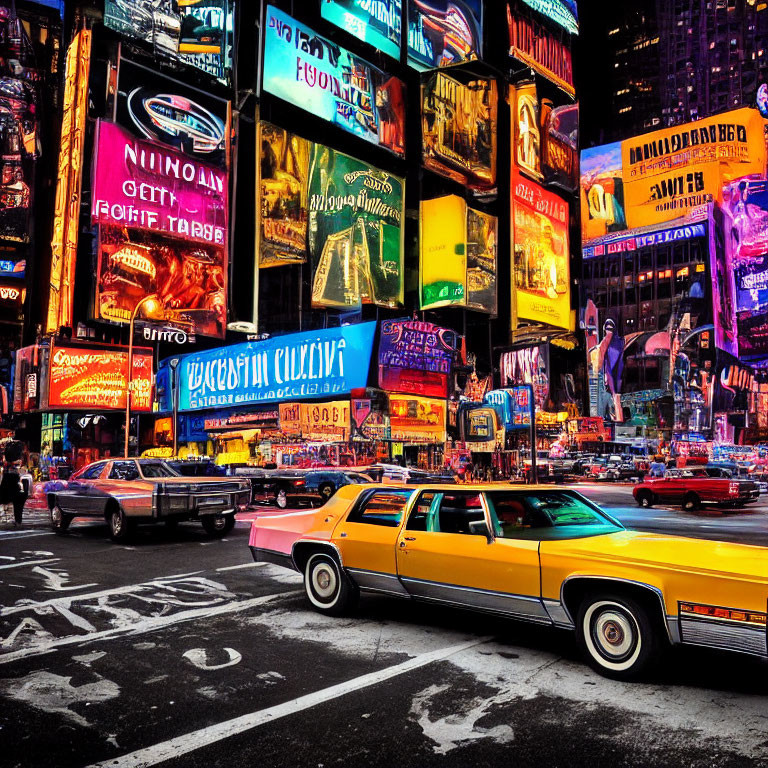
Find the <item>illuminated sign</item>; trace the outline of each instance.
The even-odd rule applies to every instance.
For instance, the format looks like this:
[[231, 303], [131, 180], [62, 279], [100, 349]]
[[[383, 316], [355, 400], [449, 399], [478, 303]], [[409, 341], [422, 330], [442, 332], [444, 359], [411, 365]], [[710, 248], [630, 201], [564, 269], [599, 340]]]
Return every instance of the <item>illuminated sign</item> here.
[[322, 17], [350, 33], [354, 37], [369, 44], [390, 56], [399, 60], [400, 56], [402, 17], [401, 0], [321, 0], [321, 13]]
[[399, 395], [392, 394], [389, 398], [390, 426], [392, 439], [406, 443], [444, 443], [446, 439], [446, 401], [437, 399]]
[[529, 6], [539, 13], [545, 16], [562, 27], [571, 34], [578, 34], [579, 29], [578, 24], [578, 17], [576, 0], [522, 0]]
[[22, 413], [37, 409], [39, 402], [39, 392], [38, 381], [40, 373], [41, 347], [37, 345], [33, 345], [19, 349], [15, 353], [15, 362], [13, 396], [13, 413]]
[[350, 437], [350, 401], [332, 401], [318, 404], [298, 403], [280, 403], [279, 408], [281, 431], [287, 435], [315, 441], [347, 442]]
[[507, 4], [507, 17], [509, 32], [509, 54], [529, 66], [572, 96], [575, 94], [571, 51], [560, 39], [544, 25], [515, 9]]
[[712, 284], [712, 298], [715, 346], [735, 358], [739, 356], [739, 343], [736, 310], [736, 293], [735, 278], [730, 249], [717, 248], [716, 237], [716, 228], [713, 217], [710, 221], [709, 235], [710, 272]]
[[423, 69], [429, 69], [480, 59], [482, 46], [482, 0], [408, 0], [408, 60], [411, 65]]
[[313, 264], [312, 306], [340, 308], [358, 307], [362, 303], [393, 307], [402, 305], [404, 291], [403, 254], [404, 180], [347, 155], [315, 143], [312, 150], [309, 189], [309, 231], [308, 242]]
[[496, 181], [496, 134], [498, 93], [495, 80], [478, 79], [463, 83], [440, 71], [432, 74], [422, 86], [421, 96], [422, 112], [422, 158], [425, 167], [462, 184], [477, 192], [491, 191]]
[[204, 420], [204, 429], [212, 431], [230, 429], [234, 427], [247, 428], [276, 428], [279, 421], [279, 410], [271, 409], [263, 411], [232, 414], [218, 413], [211, 417]]
[[654, 246], [706, 236], [707, 232], [707, 225], [699, 222], [691, 225], [652, 232], [645, 234], [628, 235], [604, 240], [599, 244], [592, 245], [583, 249], [583, 255], [585, 259], [608, 254], [631, 252], [641, 248]]
[[172, 0], [105, 0], [104, 13], [104, 25], [129, 37], [149, 42], [157, 55], [162, 56], [175, 62], [183, 62], [199, 69], [225, 83], [232, 66], [231, 58], [234, 16], [231, 3], [226, 0], [184, 0], [178, 3]]
[[125, 226], [224, 247], [227, 242], [228, 184], [227, 171], [199, 162], [161, 144], [137, 139], [116, 125], [99, 120], [97, 129], [96, 154], [92, 195], [92, 222], [99, 224]]
[[201, 161], [223, 167], [227, 166], [229, 113], [229, 102], [192, 87], [121, 57], [120, 61], [116, 116], [116, 122], [140, 137], [161, 142]]
[[536, 86], [534, 82], [510, 87], [510, 104], [514, 105], [512, 116], [513, 140], [513, 159], [519, 169], [539, 180], [543, 179], [541, 171], [541, 134], [539, 122], [539, 105]]
[[16, 261], [2, 259], [4, 260], [0, 260], [0, 277], [8, 277], [16, 279], [21, 279], [25, 278], [26, 268], [26, 260], [24, 259]]
[[463, 306], [494, 314], [496, 310], [497, 243], [497, 218], [468, 207], [462, 198], [454, 195], [421, 202], [420, 272], [422, 309], [453, 305]]
[[570, 259], [568, 235], [569, 217], [568, 204], [562, 199], [523, 177], [513, 169], [512, 176], [512, 210], [514, 255], [513, 266], [513, 303], [518, 317], [567, 329], [571, 327], [570, 284]]
[[23, 304], [27, 289], [14, 286], [0, 284], [0, 302], [15, 304], [19, 306]]
[[580, 167], [581, 181], [581, 229], [583, 242], [587, 242], [614, 232], [625, 231], [627, 227], [624, 198], [624, 184], [621, 153], [621, 141], [615, 143], [592, 148], [582, 151]]
[[400, 155], [405, 153], [405, 87], [402, 81], [382, 71], [338, 45], [318, 35], [312, 30], [273, 6], [267, 6], [263, 68], [263, 90], [330, 122], [355, 135]]
[[226, 248], [157, 235], [151, 232], [114, 226], [99, 226], [95, 313], [97, 318], [117, 322], [129, 322], [136, 306], [143, 298], [155, 294], [162, 311], [159, 320], [184, 329], [189, 333], [223, 337], [226, 328], [227, 276]]
[[575, 104], [554, 108], [551, 101], [543, 100], [541, 105], [542, 141], [542, 153], [541, 164], [545, 182], [559, 187], [570, 193], [576, 192], [579, 188], [579, 162], [578, 145], [579, 105]]
[[[126, 409], [128, 353], [125, 347], [109, 348], [89, 348], [62, 346], [51, 347], [49, 363], [48, 407], [67, 409]], [[151, 411], [153, 400], [153, 350], [146, 348], [135, 348], [133, 352], [133, 373], [131, 377], [131, 406], [134, 411]]]
[[460, 345], [460, 338], [454, 331], [425, 322], [413, 320], [382, 321], [381, 327], [378, 360], [379, 370], [379, 385], [384, 391], [410, 393], [429, 396], [446, 397], [449, 376]]
[[82, 29], [75, 36], [67, 51], [61, 136], [53, 229], [49, 300], [45, 333], [56, 333], [61, 326], [71, 327], [73, 320], [73, 300], [75, 268], [79, 228], [80, 202], [82, 175], [82, 152], [87, 124], [88, 85], [91, 47], [91, 31]]
[[259, 213], [259, 267], [267, 267], [306, 262], [307, 254], [308, 195], [310, 157], [312, 142], [265, 122], [260, 122], [257, 142], [260, 149], [260, 165], [257, 208]]
[[504, 427], [508, 430], [530, 428], [531, 424], [531, 413], [530, 390], [527, 386], [520, 386], [492, 391], [486, 394], [484, 402], [494, 407]]
[[768, 84], [762, 83], [758, 89], [756, 99], [756, 104], [760, 113], [764, 118], [768, 118]]
[[179, 367], [180, 389], [180, 410], [185, 411], [229, 405], [329, 397], [348, 393], [353, 389], [366, 387], [376, 323], [366, 323], [272, 338], [264, 341], [244, 343], [183, 356]]
[[535, 403], [538, 410], [543, 410], [549, 396], [549, 350], [547, 346], [534, 346], [502, 353], [500, 360], [500, 375], [502, 387], [512, 387], [525, 384], [533, 386]]

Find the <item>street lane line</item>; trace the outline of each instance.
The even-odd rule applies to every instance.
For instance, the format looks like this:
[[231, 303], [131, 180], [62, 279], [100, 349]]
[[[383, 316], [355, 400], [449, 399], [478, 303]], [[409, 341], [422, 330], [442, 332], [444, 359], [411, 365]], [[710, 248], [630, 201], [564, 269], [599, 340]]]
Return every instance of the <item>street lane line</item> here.
[[492, 637], [482, 637], [416, 656], [400, 664], [376, 671], [266, 709], [260, 710], [189, 733], [133, 752], [120, 757], [93, 764], [88, 768], [147, 768], [189, 753], [260, 726], [303, 711], [343, 696], [381, 683], [490, 641]]
[[54, 639], [10, 653], [0, 655], [0, 665], [10, 663], [20, 659], [43, 655], [71, 645], [78, 645], [128, 636], [138, 635], [159, 630], [180, 623], [243, 611], [269, 602], [278, 598], [304, 593], [302, 589], [263, 596], [212, 608], [199, 608], [164, 617], [147, 617], [130, 626]]
[[219, 572], [223, 572], [263, 566], [267, 563], [253, 562], [249, 563], [226, 567], [217, 568], [216, 571]]
[[16, 539], [32, 537], [47, 536], [51, 536], [58, 535], [53, 532], [43, 532], [15, 531], [2, 531], [0, 534], [0, 538], [12, 538]]
[[31, 560], [27, 561], [4, 565], [0, 565], [0, 569], [8, 569], [21, 567], [26, 566], [34, 566], [59, 562], [61, 558], [53, 558], [51, 559], [35, 560]]

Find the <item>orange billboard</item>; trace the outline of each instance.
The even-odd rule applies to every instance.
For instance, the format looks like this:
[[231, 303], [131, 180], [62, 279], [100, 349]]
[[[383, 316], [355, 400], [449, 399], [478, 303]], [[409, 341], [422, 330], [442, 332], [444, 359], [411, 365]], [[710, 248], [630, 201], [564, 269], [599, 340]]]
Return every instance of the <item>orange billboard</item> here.
[[[126, 347], [100, 348], [61, 346], [55, 345], [50, 349], [48, 407], [54, 409], [123, 410], [126, 406], [128, 358]], [[133, 361], [131, 406], [134, 411], [149, 412], [153, 406], [153, 366], [154, 354], [152, 348], [139, 348], [133, 350]]]
[[66, 57], [65, 84], [57, 185], [53, 228], [49, 303], [46, 324], [46, 333], [56, 333], [61, 326], [71, 326], [73, 319], [73, 301], [81, 196], [83, 149], [87, 119], [87, 103], [91, 47], [91, 30], [82, 30], [77, 33], [68, 49]]

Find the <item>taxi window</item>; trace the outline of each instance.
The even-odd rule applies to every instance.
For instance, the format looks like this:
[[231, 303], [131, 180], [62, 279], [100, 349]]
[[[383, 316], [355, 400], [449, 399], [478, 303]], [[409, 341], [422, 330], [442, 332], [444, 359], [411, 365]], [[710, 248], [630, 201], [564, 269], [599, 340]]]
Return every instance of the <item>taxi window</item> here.
[[576, 496], [566, 492], [556, 492], [542, 492], [535, 495], [525, 495], [525, 501], [531, 512], [537, 519], [547, 521], [552, 527], [593, 525], [604, 526], [610, 522], [594, 508]]
[[108, 479], [127, 480], [129, 481], [137, 479], [140, 475], [134, 461], [117, 461], [113, 463]]
[[351, 523], [359, 523], [390, 527], [398, 527], [401, 521], [412, 491], [407, 490], [377, 492], [368, 497], [362, 504], [351, 512], [347, 520]]
[[87, 479], [85, 480], [95, 479], [99, 477], [107, 462], [101, 462], [99, 463], [87, 468], [79, 475], [78, 479]]
[[406, 526], [406, 530], [471, 535], [476, 533], [473, 524], [485, 522], [485, 514], [480, 494], [476, 492], [431, 491], [422, 493], [416, 503]]

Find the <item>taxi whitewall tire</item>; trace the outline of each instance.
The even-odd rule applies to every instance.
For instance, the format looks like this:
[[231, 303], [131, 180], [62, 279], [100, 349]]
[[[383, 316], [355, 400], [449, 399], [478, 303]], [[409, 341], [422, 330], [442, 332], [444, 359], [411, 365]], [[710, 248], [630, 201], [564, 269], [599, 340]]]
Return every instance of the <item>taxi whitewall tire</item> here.
[[357, 603], [359, 596], [359, 590], [349, 579], [343, 571], [335, 557], [326, 552], [315, 552], [308, 558], [304, 571], [304, 584], [306, 595], [313, 607], [318, 611], [327, 615], [338, 616], [344, 615], [352, 610]]
[[636, 678], [644, 672], [658, 659], [660, 651], [659, 635], [651, 620], [645, 607], [630, 597], [606, 594], [585, 597], [579, 608], [576, 628], [578, 642], [590, 666], [604, 676], [626, 680]]

